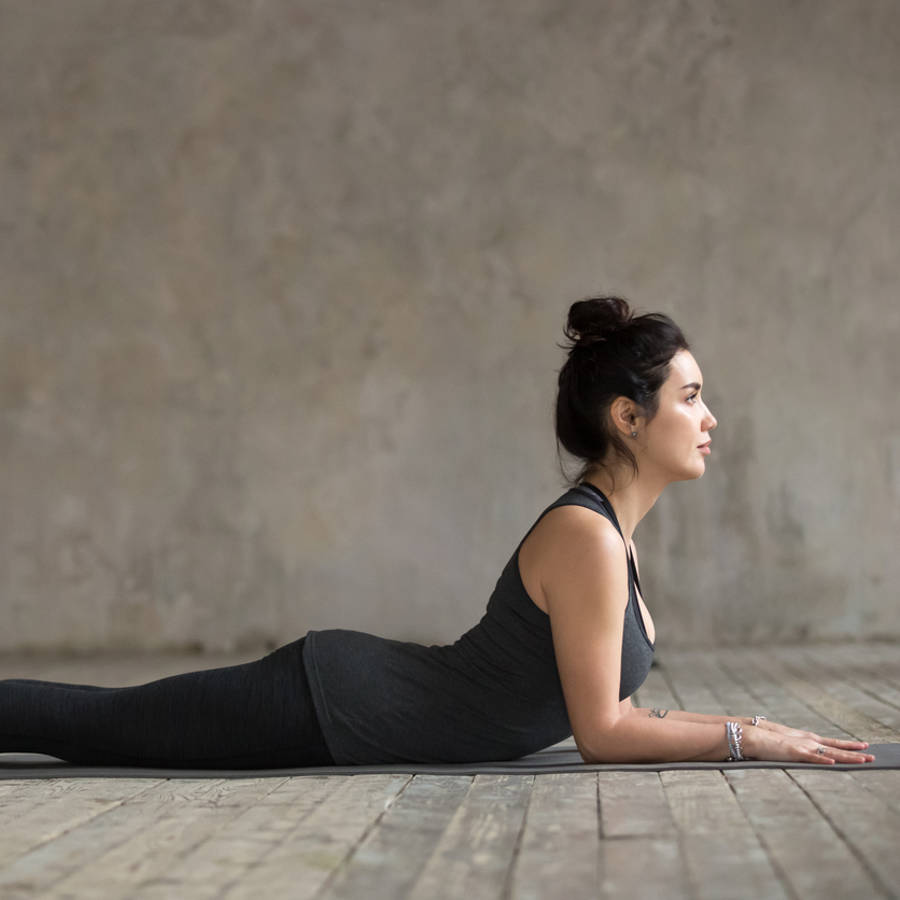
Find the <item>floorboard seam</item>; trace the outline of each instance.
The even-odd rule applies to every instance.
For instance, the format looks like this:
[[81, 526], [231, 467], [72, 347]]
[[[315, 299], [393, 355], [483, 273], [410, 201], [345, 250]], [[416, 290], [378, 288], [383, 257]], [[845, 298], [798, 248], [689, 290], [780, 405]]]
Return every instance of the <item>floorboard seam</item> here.
[[675, 686], [666, 666], [661, 663], [658, 668], [662, 678], [678, 705], [679, 709], [684, 710], [684, 703], [678, 691]]
[[734, 786], [723, 772], [721, 773], [731, 792], [744, 818], [758, 842], [765, 852], [768, 861], [779, 882], [790, 900], [803, 900], [797, 893], [784, 870], [772, 854], [771, 849], [763, 834], [754, 824], [752, 819], [741, 803], [740, 798]]
[[[217, 895], [217, 899], [224, 897], [254, 870], [263, 865], [264, 861], [286, 842], [299, 825], [307, 819], [325, 803], [338, 788], [327, 793], [310, 807], [306, 813], [294, 822], [291, 828], [282, 835], [281, 839], [271, 845], [268, 851], [262, 856], [257, 858], [248, 866], [233, 880], [225, 884]], [[269, 796], [283, 785], [290, 782], [292, 778], [288, 777], [265, 796]]]
[[521, 849], [536, 784], [536, 777], [531, 774], [531, 790], [528, 795], [527, 803], [524, 810], [515, 842], [500, 894], [500, 900], [511, 900], [514, 876]]
[[847, 835], [831, 818], [824, 809], [801, 783], [794, 778], [789, 770], [784, 770], [788, 776], [804, 794], [819, 813], [822, 818], [844, 844], [873, 882], [882, 892], [883, 897], [892, 897], [897, 896], [884, 882], [880, 876], [873, 868], [863, 854], [859, 851], [854, 842], [849, 839]]
[[[106, 807], [87, 819], [76, 823], [54, 835], [31, 846], [14, 860], [7, 863], [5, 867], [9, 866], [28, 855], [50, 845], [56, 841], [60, 840], [76, 829], [86, 826], [117, 809], [125, 806], [134, 799], [158, 786], [160, 782], [156, 782], [141, 788], [138, 792], [117, 802], [111, 802], [110, 806]], [[51, 888], [66, 878], [94, 863], [94, 860], [86, 860], [83, 864], [61, 873], [47, 884], [45, 888]], [[127, 836], [109, 849], [114, 849], [127, 841], [129, 837]], [[53, 779], [57, 781], [62, 779]]]
[[[313, 896], [313, 900], [327, 897], [333, 883], [338, 876], [342, 873], [353, 858], [357, 851], [365, 842], [369, 836], [378, 826], [384, 817], [392, 808], [413, 782], [417, 775], [410, 775], [402, 786], [385, 804], [384, 808], [363, 831], [352, 848], [348, 851], [339, 864], [332, 869]], [[341, 776], [351, 778], [356, 776]]]

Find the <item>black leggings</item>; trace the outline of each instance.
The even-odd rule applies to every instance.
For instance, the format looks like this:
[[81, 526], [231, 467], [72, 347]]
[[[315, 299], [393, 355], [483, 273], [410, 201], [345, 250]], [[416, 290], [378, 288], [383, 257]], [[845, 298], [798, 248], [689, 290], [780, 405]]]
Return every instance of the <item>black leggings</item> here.
[[0, 752], [39, 752], [78, 764], [143, 766], [166, 768], [250, 769], [333, 764], [318, 722], [302, 662], [303, 637], [251, 663], [176, 675], [134, 687], [102, 687], [20, 679], [0, 680]]

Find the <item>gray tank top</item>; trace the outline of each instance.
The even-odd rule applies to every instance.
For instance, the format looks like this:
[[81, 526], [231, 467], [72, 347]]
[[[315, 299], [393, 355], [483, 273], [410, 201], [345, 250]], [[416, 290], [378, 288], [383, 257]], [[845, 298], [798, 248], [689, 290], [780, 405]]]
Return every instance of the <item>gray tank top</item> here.
[[[518, 567], [519, 548], [545, 514], [558, 506], [576, 505], [588, 508], [609, 519], [621, 534], [613, 509], [600, 491], [585, 483], [572, 488], [544, 511], [521, 541], [500, 576], [481, 621], [451, 645], [424, 646], [341, 629], [309, 632], [304, 645], [304, 663], [321, 728], [335, 762], [340, 765], [404, 762], [464, 762], [514, 759], [548, 746], [572, 734], [555, 660], [549, 616], [533, 603], [523, 586]], [[634, 589], [638, 577], [629, 553], [629, 601], [625, 609], [619, 697], [625, 700], [643, 683], [651, 664], [654, 648], [647, 636]]]

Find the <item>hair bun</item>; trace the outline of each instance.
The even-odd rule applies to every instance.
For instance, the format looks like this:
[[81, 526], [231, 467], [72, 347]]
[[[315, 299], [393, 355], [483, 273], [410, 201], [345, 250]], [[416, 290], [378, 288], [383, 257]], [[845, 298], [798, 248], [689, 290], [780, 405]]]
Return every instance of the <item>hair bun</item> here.
[[588, 346], [604, 340], [611, 335], [627, 326], [632, 321], [632, 312], [627, 301], [618, 297], [601, 297], [586, 299], [573, 303], [569, 310], [565, 333], [567, 338], [579, 346]]

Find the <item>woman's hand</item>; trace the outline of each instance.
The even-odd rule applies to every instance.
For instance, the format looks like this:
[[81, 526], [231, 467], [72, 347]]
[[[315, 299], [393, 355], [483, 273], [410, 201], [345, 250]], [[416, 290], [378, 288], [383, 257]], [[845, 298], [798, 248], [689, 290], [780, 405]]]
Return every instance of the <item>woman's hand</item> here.
[[804, 762], [831, 765], [835, 763], [868, 763], [876, 758], [871, 754], [860, 752], [868, 748], [868, 743], [864, 742], [822, 737], [814, 733], [791, 728], [769, 720], [764, 720], [754, 727], [743, 727], [743, 755], [759, 760]]

